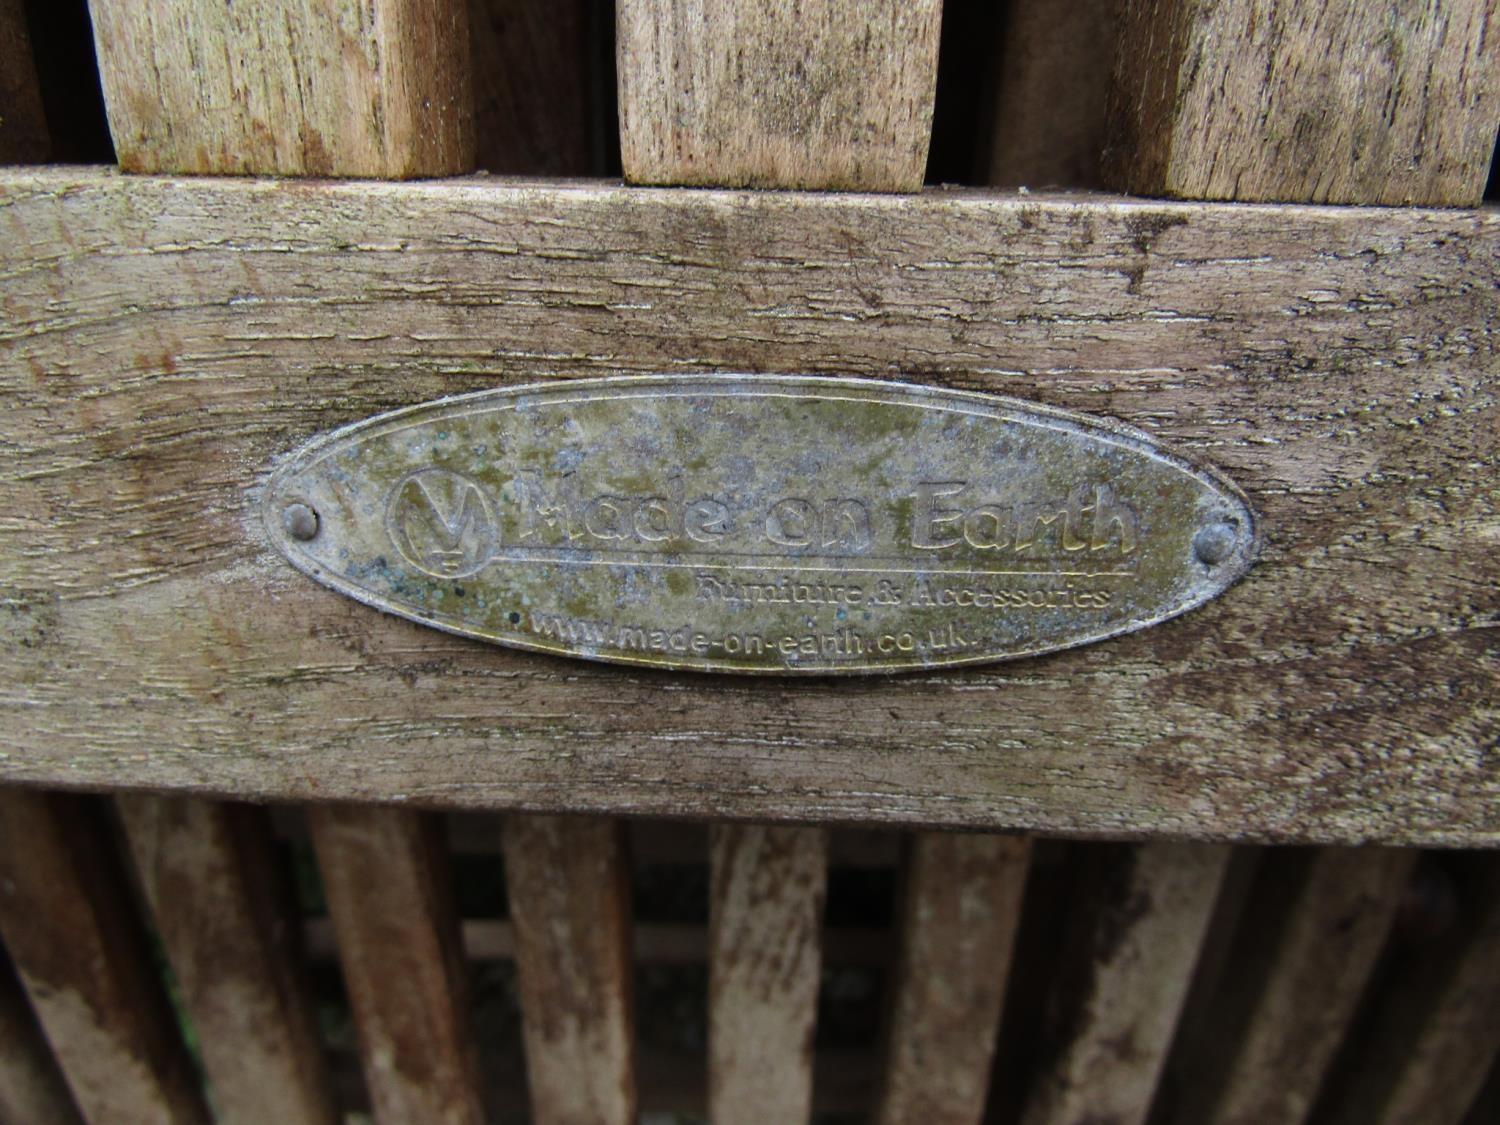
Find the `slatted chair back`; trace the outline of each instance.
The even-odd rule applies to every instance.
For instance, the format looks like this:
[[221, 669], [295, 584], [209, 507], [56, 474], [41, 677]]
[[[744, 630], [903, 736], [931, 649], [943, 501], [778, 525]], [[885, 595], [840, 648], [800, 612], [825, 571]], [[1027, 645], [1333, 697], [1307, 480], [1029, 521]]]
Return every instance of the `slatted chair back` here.
[[[1482, 203], [1495, 151], [1500, 37], [1494, 0], [1191, 3], [1187, 0], [759, 0], [333, 0], [317, 4], [0, 0], [0, 663], [0, 1122], [614, 1123], [661, 1113], [743, 1122], [1263, 1123], [1495, 1121], [1500, 1095], [1500, 776], [1496, 770], [1500, 213]], [[290, 571], [256, 524], [255, 494], [278, 455], [335, 426], [460, 391], [597, 375], [728, 371], [880, 377], [1006, 394], [1123, 421], [1219, 467], [1243, 486], [1266, 531], [1261, 559], [1245, 581], [1194, 614], [1097, 645], [1013, 663], [894, 677], [776, 681], [588, 665], [470, 642], [362, 607]]]

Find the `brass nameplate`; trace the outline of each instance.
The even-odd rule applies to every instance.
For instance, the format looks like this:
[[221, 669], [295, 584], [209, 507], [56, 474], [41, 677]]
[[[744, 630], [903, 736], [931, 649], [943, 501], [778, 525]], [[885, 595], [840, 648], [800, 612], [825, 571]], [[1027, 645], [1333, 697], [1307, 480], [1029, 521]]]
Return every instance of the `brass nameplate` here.
[[996, 396], [864, 380], [746, 375], [593, 379], [509, 388], [442, 400], [369, 419], [313, 440], [277, 467], [262, 497], [268, 534], [295, 567], [368, 605], [465, 636], [556, 654], [665, 668], [754, 673], [870, 673], [932, 668], [1027, 656], [1092, 642], [1159, 622], [1205, 603], [1245, 573], [1256, 549], [1255, 521], [1243, 495], [1217, 473], [1165, 450], [1142, 432], [1075, 413]]

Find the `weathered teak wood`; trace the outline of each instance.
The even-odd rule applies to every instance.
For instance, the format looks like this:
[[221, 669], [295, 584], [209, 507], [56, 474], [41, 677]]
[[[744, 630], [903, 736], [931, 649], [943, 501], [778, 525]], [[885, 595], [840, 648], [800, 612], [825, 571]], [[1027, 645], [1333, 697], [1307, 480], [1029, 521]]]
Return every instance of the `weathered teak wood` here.
[[[532, 1119], [553, 1125], [605, 1125], [635, 1121], [637, 1109], [634, 1055], [632, 933], [628, 867], [623, 823], [615, 820], [515, 815], [504, 818], [502, 832], [505, 871], [522, 1005], [523, 1033]], [[471, 18], [481, 164], [488, 169], [534, 174], [587, 172], [592, 161], [589, 99], [600, 81], [588, 50], [597, 12], [577, 0], [472, 0]]]
[[1106, 110], [1122, 0], [1007, 0], [995, 70], [994, 108], [989, 140], [986, 183], [1003, 186], [1087, 188], [1101, 185], [1101, 160], [1106, 137]]
[[[704, 965], [707, 957], [707, 929], [703, 923], [635, 923], [632, 928], [632, 958], [635, 965]], [[877, 927], [840, 927], [826, 930], [823, 937], [826, 959], [845, 965], [885, 967], [890, 960], [890, 938], [887, 930]], [[489, 919], [464, 919], [461, 928], [466, 957], [472, 962], [513, 960], [516, 956], [515, 930], [508, 921]], [[331, 926], [324, 918], [309, 919], [303, 929], [310, 958], [334, 959], [336, 952]]]
[[123, 794], [117, 802], [131, 847], [139, 879], [196, 1035], [219, 1123], [332, 1123], [336, 1118], [309, 999], [297, 967], [299, 930], [282, 903], [275, 882], [269, 823], [261, 809], [192, 799]]
[[0, 164], [41, 162], [49, 158], [50, 146], [46, 118], [30, 43], [23, 0], [0, 0]]
[[711, 883], [709, 934], [709, 1106], [714, 1125], [773, 1121], [791, 1123], [807, 1120], [811, 1109], [812, 1053], [821, 962], [820, 932], [826, 881], [827, 831], [820, 829], [715, 824], [710, 835]]
[[[101, 72], [119, 162], [128, 171], [389, 176], [443, 175], [474, 167], [473, 111], [466, 0], [376, 0], [371, 4], [304, 5], [296, 11], [274, 13], [258, 4], [218, 7], [179, 0], [145, 6], [100, 0], [90, 4]], [[374, 1106], [383, 1120], [478, 1121], [481, 1116], [466, 1032], [463, 981], [454, 916], [443, 914], [443, 855], [414, 813], [319, 809], [312, 818]], [[257, 1087], [277, 1088], [288, 1119], [327, 1119], [333, 1115], [318, 1073], [314, 1033], [272, 955], [247, 975], [245, 1001], [268, 1011], [244, 1016], [265, 1035], [288, 1045], [290, 1058], [247, 1051], [246, 1028], [206, 1026], [206, 1052], [227, 1113], [264, 1117], [271, 1107]], [[150, 890], [154, 864], [181, 862], [186, 894], [201, 909], [225, 898], [227, 939], [252, 943], [265, 892], [246, 883], [263, 857], [234, 872], [234, 850], [255, 848], [247, 834], [220, 833], [216, 848], [183, 846], [181, 859], [154, 848], [159, 811], [145, 803], [126, 810]], [[172, 919], [173, 895], [157, 902], [171, 950], [186, 970], [188, 1000], [199, 999], [214, 1021], [234, 1018], [222, 992], [234, 986], [229, 974], [195, 973], [193, 943], [205, 933], [204, 918]], [[215, 810], [184, 805], [169, 815], [202, 836], [212, 832]], [[388, 971], [408, 969], [411, 988], [390, 989]], [[220, 862], [193, 868], [217, 851]]]
[[1203, 1092], [1214, 1087], [1213, 1068], [1240, 1033], [1241, 1027], [1222, 1000], [1227, 979], [1244, 971], [1244, 957], [1236, 944], [1256, 883], [1256, 876], [1268, 849], [1243, 845], [1230, 850], [1211, 920], [1197, 952], [1191, 987], [1179, 1014], [1174, 1042], [1160, 1075], [1149, 1121], [1154, 1125], [1185, 1119], [1177, 1112], [1186, 1099], [1198, 1099], [1194, 1104], [1203, 1105]]
[[636, 1095], [633, 1054], [631, 926], [629, 885], [623, 825], [614, 819], [529, 816], [510, 816], [503, 823], [506, 882], [514, 932], [529, 1086], [534, 1120], [559, 1125], [606, 1125], [636, 1121]]
[[1028, 869], [1031, 840], [1020, 837], [920, 833], [911, 838], [898, 973], [878, 1121], [890, 1125], [908, 1122], [944, 1125], [979, 1122], [983, 1117], [995, 1042]]
[[1267, 0], [1207, 5], [1185, 0], [1148, 0], [1127, 6], [1120, 39], [1105, 182], [1126, 191], [1190, 198], [1398, 204], [1476, 204], [1481, 197], [1495, 145], [1500, 76], [1497, 9], [1492, 0], [1461, 0], [1440, 4], [1416, 4], [1395, 0], [1336, 0], [1291, 4]]
[[8, 959], [0, 955], [0, 1121], [10, 1125], [41, 1123], [48, 1125], [82, 1125], [82, 1121], [29, 1003]]
[[371, 0], [365, 3], [212, 4], [188, 0], [89, 0], [100, 70], [118, 161], [126, 171], [400, 177], [446, 175], [472, 170], [475, 148], [466, 0]]
[[0, 787], [0, 930], [79, 1109], [89, 1121], [207, 1123], [207, 1111], [143, 928], [134, 911], [120, 854], [102, 817], [104, 809], [91, 798], [43, 793]]
[[[0, 174], [4, 311], [0, 326], [0, 441], [0, 579], [7, 605], [0, 659], [0, 776], [54, 785], [152, 787], [275, 799], [403, 797], [434, 805], [987, 826], [1048, 831], [1250, 839], [1483, 843], [1500, 841], [1500, 786], [1482, 751], [1493, 742], [1500, 558], [1485, 545], [1497, 518], [1496, 302], [1500, 225], [1497, 212], [1205, 205], [947, 192], [904, 198], [463, 183], [422, 185], [157, 180], [86, 171], [13, 169]], [[561, 375], [748, 368], [906, 377], [1005, 392], [1123, 419], [1218, 465], [1248, 491], [1268, 538], [1248, 579], [1194, 614], [1129, 636], [1035, 661], [929, 676], [773, 685], [702, 676], [678, 678], [664, 707], [661, 676], [505, 652], [383, 617], [296, 575], [265, 547], [253, 491], [275, 457], [328, 427], [446, 393]]]
[[1463, 873], [1459, 894], [1459, 917], [1451, 932], [1432, 942], [1419, 943], [1409, 970], [1382, 991], [1379, 1008], [1369, 1016], [1370, 1029], [1362, 1042], [1350, 1087], [1316, 1116], [1335, 1125], [1460, 1125], [1500, 1054], [1500, 863], [1494, 855], [1464, 857], [1457, 865]]
[[476, 1125], [485, 1119], [480, 1103], [466, 997], [467, 983], [440, 831], [431, 818], [400, 808], [377, 809], [311, 805], [307, 814], [338, 945], [340, 962], [356, 1023], [366, 1080], [378, 1120], [384, 1125], [415, 1121], [460, 1125]]
[[1024, 1125], [1065, 1125], [1101, 1120], [1126, 1125], [1146, 1120], [1224, 876], [1229, 848], [1161, 842], [1135, 846], [1088, 846], [1089, 868], [1076, 892], [1069, 924], [1070, 946], [1058, 968], [1050, 1033], [1059, 1046], [1035, 1079], [1023, 1118]]
[[1253, 928], [1241, 948], [1262, 950], [1263, 972], [1250, 972], [1233, 987], [1254, 991], [1242, 1029], [1234, 1038], [1226, 1076], [1204, 1105], [1187, 1100], [1177, 1120], [1215, 1125], [1255, 1125], [1272, 1120], [1294, 1125], [1306, 1118], [1362, 994], [1367, 979], [1385, 940], [1416, 854], [1410, 850], [1329, 848], [1315, 852], [1281, 919], [1252, 916], [1246, 920]]
[[929, 142], [936, 80], [941, 0], [767, 0], [754, 4], [709, 0], [694, 4], [663, 3], [656, 0], [616, 0], [621, 151], [626, 178], [631, 182], [894, 191], [916, 190], [922, 183]]

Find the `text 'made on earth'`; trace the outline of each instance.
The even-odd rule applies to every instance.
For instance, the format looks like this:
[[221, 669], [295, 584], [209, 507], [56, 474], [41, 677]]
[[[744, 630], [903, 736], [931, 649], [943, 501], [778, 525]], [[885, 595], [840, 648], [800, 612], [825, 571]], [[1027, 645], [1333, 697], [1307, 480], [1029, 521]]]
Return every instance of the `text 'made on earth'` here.
[[277, 466], [261, 497], [266, 526], [278, 549], [307, 575], [373, 607], [465, 636], [549, 653], [669, 669], [794, 674], [898, 672], [1029, 656], [1102, 639], [1176, 617], [1221, 593], [1250, 567], [1257, 539], [1253, 515], [1241, 492], [1215, 471], [1169, 451], [1139, 431], [1088, 416], [1008, 398], [888, 382], [818, 377], [723, 375], [605, 378], [506, 388], [432, 402], [369, 419], [315, 439]]

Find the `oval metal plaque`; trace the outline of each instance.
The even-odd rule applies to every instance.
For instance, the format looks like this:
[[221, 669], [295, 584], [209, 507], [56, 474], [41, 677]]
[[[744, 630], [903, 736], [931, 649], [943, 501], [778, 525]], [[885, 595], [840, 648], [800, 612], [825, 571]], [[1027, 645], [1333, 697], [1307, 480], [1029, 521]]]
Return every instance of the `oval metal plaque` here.
[[1095, 641], [1172, 618], [1218, 595], [1246, 571], [1257, 547], [1254, 519], [1242, 493], [1216, 473], [1163, 449], [1143, 433], [1074, 413], [1005, 398], [876, 381], [778, 376], [659, 377], [584, 380], [487, 391], [385, 414], [315, 439], [276, 468], [262, 500], [268, 534], [296, 568], [362, 602], [448, 631], [520, 648], [637, 665], [746, 673], [862, 673], [910, 670], [1015, 658]]

